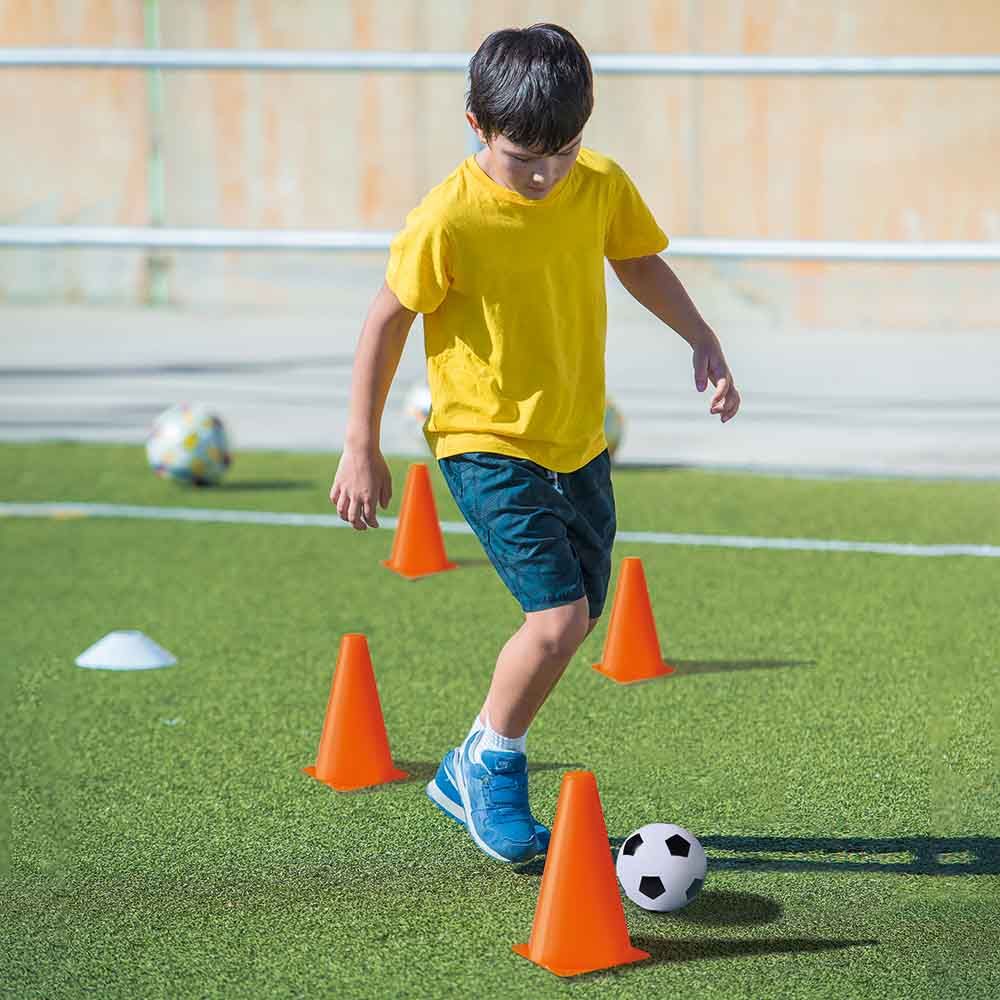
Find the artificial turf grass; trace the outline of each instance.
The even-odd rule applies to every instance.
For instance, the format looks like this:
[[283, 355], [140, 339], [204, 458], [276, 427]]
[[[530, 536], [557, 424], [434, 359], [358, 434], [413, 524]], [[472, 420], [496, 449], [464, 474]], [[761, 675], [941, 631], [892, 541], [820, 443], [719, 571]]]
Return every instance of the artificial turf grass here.
[[[1000, 482], [875, 479], [800, 479], [686, 469], [661, 469], [615, 465], [612, 470], [620, 530], [822, 538], [926, 544], [1000, 544]], [[241, 451], [220, 487], [195, 489], [159, 480], [149, 472], [142, 446], [52, 442], [39, 444], [0, 443], [0, 500], [27, 502], [124, 502], [161, 506], [195, 506], [336, 514], [328, 498], [340, 453]], [[442, 519], [461, 520], [461, 516], [430, 453], [418, 456], [386, 458], [392, 474], [393, 495], [388, 509], [378, 508], [379, 515], [397, 515], [409, 464], [420, 460], [429, 466], [436, 503]]]
[[[208, 774], [203, 775], [203, 781], [193, 786], [185, 786], [183, 777], [179, 778], [175, 777], [173, 782], [167, 781], [166, 791], [179, 784], [177, 800], [167, 802], [171, 810], [182, 810], [186, 804], [194, 807], [193, 811], [197, 819], [192, 823], [192, 817], [187, 817], [179, 829], [171, 835], [171, 824], [166, 822], [163, 832], [168, 835], [160, 839], [156, 858], [152, 861], [147, 854], [140, 852], [138, 857], [126, 858], [128, 862], [124, 870], [119, 870], [117, 879], [110, 872], [112, 885], [121, 888], [131, 886], [135, 878], [133, 869], [148, 866], [155, 861], [159, 870], [168, 876], [172, 873], [179, 876], [182, 871], [190, 871], [193, 877], [186, 880], [180, 879], [177, 889], [182, 895], [187, 891], [194, 894], [195, 898], [189, 902], [192, 909], [197, 907], [199, 898], [207, 905], [204, 898], [206, 893], [199, 895], [196, 889], [192, 888], [192, 881], [196, 884], [207, 876], [212, 877], [209, 873], [199, 874], [192, 862], [193, 858], [211, 859], [210, 872], [214, 872], [215, 880], [219, 878], [218, 869], [222, 869], [225, 873], [236, 871], [244, 873], [258, 871], [257, 879], [249, 889], [245, 888], [238, 893], [239, 879], [236, 888], [236, 901], [233, 905], [237, 907], [241, 905], [239, 900], [249, 892], [252, 900], [258, 898], [258, 906], [263, 906], [269, 913], [273, 913], [273, 909], [260, 902], [260, 897], [268, 897], [268, 885], [281, 885], [287, 874], [283, 867], [276, 871], [260, 871], [260, 866], [253, 863], [255, 859], [280, 857], [288, 857], [281, 853], [283, 848], [281, 836], [277, 831], [272, 831], [270, 836], [278, 838], [271, 842], [260, 842], [260, 835], [254, 840], [252, 834], [263, 826], [267, 833], [267, 823], [260, 820], [251, 823], [248, 831], [247, 826], [247, 818], [252, 811], [248, 808], [245, 812], [241, 812], [237, 805], [232, 802], [241, 788], [246, 795], [246, 786], [252, 783], [258, 786], [258, 794], [262, 796], [266, 795], [270, 781], [275, 780], [267, 778], [267, 766], [274, 767], [276, 762], [269, 757], [250, 757], [250, 759], [235, 762], [238, 767], [242, 766], [248, 776], [255, 776], [252, 782], [246, 781], [233, 785], [231, 781], [227, 783], [224, 777], [208, 780]], [[442, 847], [439, 843], [442, 826], [446, 837], [451, 826], [442, 817], [438, 822], [438, 829], [434, 831], [423, 829], [426, 825], [419, 815], [419, 811], [401, 825], [393, 813], [370, 816], [372, 809], [379, 800], [381, 793], [372, 793], [372, 797], [364, 802], [364, 808], [360, 809], [356, 814], [344, 807], [341, 811], [351, 815], [345, 815], [342, 825], [353, 831], [357, 830], [357, 836], [363, 840], [366, 836], [375, 838], [378, 832], [384, 834], [386, 829], [394, 832], [391, 849], [397, 852], [404, 846], [402, 833], [409, 831], [416, 836], [415, 844], [413, 837], [409, 838], [410, 849], [415, 851], [415, 855], [409, 859], [409, 864], [391, 865], [391, 871], [397, 893], [405, 891], [405, 897], [411, 904], [415, 895], [420, 895], [419, 886], [411, 887], [399, 877], [400, 871], [418, 863], [421, 850], [426, 849], [425, 841], [430, 833], [435, 845], [432, 849], [435, 853]], [[190, 775], [193, 770], [196, 774], [199, 769], [199, 760], [201, 769], [216, 770], [211, 762], [219, 754], [224, 752], [229, 741], [234, 740], [240, 745], [245, 746], [252, 741], [252, 734], [263, 726], [265, 731], [267, 720], [270, 716], [261, 714], [255, 717], [245, 704], [238, 702], [232, 706], [236, 717], [227, 724], [223, 712], [213, 711], [211, 699], [198, 698], [198, 702], [204, 702], [203, 712], [207, 709], [208, 716], [207, 725], [202, 732], [194, 732], [187, 730], [187, 734], [195, 737], [195, 745], [198, 755], [193, 767], [179, 755], [177, 762], [183, 775]], [[782, 954], [782, 949], [786, 949], [788, 954], [796, 954], [802, 950], [820, 949], [821, 954], [823, 946], [808, 937], [800, 938], [798, 945], [781, 944], [784, 933], [771, 938], [765, 938], [760, 942], [741, 945], [738, 940], [734, 943], [726, 943], [733, 940], [731, 934], [721, 940], [714, 938], [710, 947], [700, 950], [692, 943], [690, 937], [685, 937], [682, 953], [690, 958], [709, 956], [714, 956], [721, 959], [725, 955], [731, 956], [745, 955], [743, 956]], [[385, 872], [375, 872], [376, 878], [371, 880], [372, 871], [365, 865], [370, 865], [370, 855], [363, 854], [352, 857], [350, 851], [347, 857], [341, 858], [339, 865], [334, 866], [329, 864], [329, 858], [325, 857], [316, 870], [317, 877], [328, 876], [336, 872], [340, 877], [339, 881], [327, 878], [324, 883], [330, 891], [324, 898], [328, 903], [334, 903], [338, 897], [332, 890], [342, 883], [347, 876], [359, 872], [369, 877], [361, 879], [361, 896], [370, 891], [373, 896], [378, 896], [380, 892], [378, 882], [379, 878], [385, 880]], [[654, 810], [653, 815], [663, 815], [663, 802], [655, 793], [648, 802], [639, 792], [644, 792], [647, 797], [651, 789], [655, 792], [654, 784], [642, 785], [641, 780], [649, 781], [648, 767], [644, 776], [640, 773], [640, 789], [633, 788], [630, 796], [629, 792], [630, 784], [627, 780], [620, 788], [619, 783], [612, 778], [604, 777], [602, 788], [606, 814], [609, 818], [609, 828], [615, 829], [613, 822], [615, 812], [613, 803], [623, 798], [628, 801], [630, 813], [634, 815], [635, 811], [641, 811], [645, 805]], [[733, 760], [728, 761], [716, 753], [716, 768], [707, 775], [700, 774], [697, 768], [689, 770], [679, 769], [674, 762], [670, 765], [673, 779], [691, 788], [697, 787], [699, 776], [710, 783], [719, 781], [719, 764], [723, 765], [723, 770], [734, 767], [738, 768], [741, 762], [738, 754]], [[749, 819], [753, 822], [753, 810], [745, 809], [745, 803], [749, 796], [737, 796], [745, 801], [734, 801], [731, 816], [717, 807], [709, 810], [715, 820], [723, 820], [724, 827], [738, 830], [743, 828], [739, 825]], [[468, 875], [451, 856], [443, 872], [439, 872], [437, 884], [444, 888], [454, 877], [456, 885], [459, 881], [468, 888]], [[106, 850], [107, 837], [103, 835], [98, 837], [97, 834], [106, 834], [106, 813], [100, 813], [94, 831], [97, 850], [86, 860], [91, 864], [101, 864], [102, 852]], [[308, 814], [296, 818], [294, 810], [287, 807], [279, 812], [278, 825], [283, 830], [287, 826], [297, 829], [304, 823], [305, 831], [309, 831]], [[116, 845], [116, 853], [125, 851], [125, 846], [133, 842], [133, 824], [139, 824], [139, 818], [135, 817], [130, 824], [127, 819], [119, 836], [112, 839], [112, 844]], [[676, 744], [683, 743], [691, 756], [699, 757], [711, 748], [694, 745], [693, 735], [686, 731], [677, 731], [675, 737]], [[647, 731], [644, 739], [642, 725], [638, 726], [630, 725], [631, 746], [640, 750], [649, 748], [651, 734]], [[176, 928], [167, 935], [167, 944], [179, 947], [187, 940], [189, 948], [194, 946], [190, 938], [190, 932], [182, 928]], [[227, 836], [219, 836], [232, 829], [238, 829], [245, 835], [250, 832], [251, 843], [243, 845], [246, 855], [237, 849], [239, 845], [233, 845]], [[863, 879], [861, 885], [855, 885], [853, 889], [855, 906], [866, 906], [874, 905], [873, 901], [867, 898], [871, 887], [866, 893]], [[710, 838], [702, 831], [709, 828], [704, 825], [710, 817], [700, 817], [688, 810], [684, 816], [691, 815], [692, 819], [687, 820], [689, 826], [698, 829], [704, 839], [710, 844]], [[158, 897], [155, 885], [149, 888], [148, 896], [142, 898], [141, 904], [136, 900], [139, 915], [155, 905], [154, 900]], [[173, 740], [174, 744], [164, 743], [163, 746], [173, 747], [173, 753], [177, 755], [176, 735], [186, 732], [182, 729], [174, 727], [169, 732], [156, 730], [163, 740]], [[66, 759], [79, 760], [79, 749], [78, 752], [63, 755], [62, 766], [48, 769], [48, 774], [58, 774], [61, 770], [66, 779], [73, 779], [72, 772], [66, 775]], [[652, 714], [648, 711], [643, 711], [641, 706], [632, 705], [629, 718], [625, 722], [634, 723], [637, 716], [630, 714], [635, 711], [640, 721], [649, 720]], [[134, 795], [140, 800], [135, 803], [136, 811], [142, 808], [149, 810], [151, 800], [149, 796], [143, 797], [137, 787]], [[475, 905], [465, 901], [459, 909], [457, 916], [464, 914], [471, 919], [475, 916]], [[842, 809], [850, 804], [854, 796], [848, 795], [843, 803], [834, 801], [834, 816], [844, 816]], [[296, 777], [291, 783], [294, 788], [294, 780], [298, 780], [297, 775], [297, 765], [301, 763], [301, 758], [292, 759], [288, 754], [287, 764], [290, 770], [284, 777], [288, 778], [291, 772], [296, 772]], [[482, 876], [489, 880], [496, 876], [503, 879], [502, 874], [494, 870], [487, 861], [486, 870], [479, 869]], [[126, 678], [107, 677], [109, 690], [120, 690]], [[388, 902], [389, 915], [383, 914], [382, 918], [391, 922], [393, 907], [398, 905], [398, 897], [382, 900], [383, 905]], [[88, 774], [100, 769], [86, 763], [86, 756], [84, 755], [84, 765], [76, 780], [80, 781]], [[537, 796], [541, 784], [543, 795], [545, 791], [545, 771], [534, 778], [534, 787]], [[822, 905], [822, 894], [830, 888], [824, 883], [825, 889], [817, 887], [815, 899], [809, 905]], [[165, 702], [158, 710], [175, 712], [179, 709], [176, 703]], [[78, 807], [70, 812], [78, 816], [86, 813], [87, 803], [81, 800]], [[731, 730], [733, 726], [732, 718], [717, 720], [723, 730], [727, 729]], [[551, 808], [554, 804], [553, 796], [557, 791], [550, 780], [548, 791], [550, 800], [548, 804]], [[298, 912], [294, 903], [289, 903], [287, 895], [276, 890], [286, 905], [291, 906], [293, 913]], [[371, 907], [372, 901], [363, 898], [355, 901], [358, 908]], [[154, 959], [150, 971], [158, 968], [164, 972], [162, 957]], [[630, 907], [630, 922], [633, 926], [633, 937], [636, 933], [635, 924], [637, 911]], [[317, 696], [312, 709], [313, 713], [312, 718], [317, 718], [316, 714], [323, 699]], [[421, 939], [431, 948], [431, 940], [427, 935], [427, 927], [424, 927]], [[297, 864], [308, 869], [311, 860], [308, 855], [304, 860], [300, 859]], [[130, 798], [126, 795], [124, 801], [119, 797], [116, 801], [116, 807], [121, 808]], [[150, 941], [147, 946], [155, 951], [155, 946], [164, 944], [162, 938], [158, 942]], [[280, 696], [274, 700], [276, 711], [281, 711], [282, 701]], [[86, 680], [83, 682], [92, 687], [96, 687], [96, 683], [104, 684], [104, 680], [98, 681]], [[386, 849], [379, 840], [375, 840], [375, 852]], [[216, 744], [212, 739], [213, 734], [222, 734], [222, 741]], [[388, 930], [384, 928], [380, 931], [381, 937], [393, 937]], [[474, 866], [479, 861], [473, 848], [471, 860]], [[218, 808], [220, 799], [229, 806], [228, 810]], [[398, 729], [399, 722], [394, 719], [390, 721], [390, 730], [394, 731], [393, 722]], [[329, 969], [334, 974], [340, 967], [334, 962]], [[121, 705], [116, 702], [118, 706], [117, 719], [122, 720]], [[223, 892], [230, 883], [226, 882], [227, 875], [223, 874]], [[82, 896], [90, 899], [90, 890], [85, 887]], [[182, 715], [180, 726], [191, 725], [191, 720], [184, 721]], [[341, 838], [337, 837], [338, 848], [343, 855], [343, 846], [340, 842]], [[159, 845], [165, 840], [169, 845], [169, 850], [164, 849]], [[664, 925], [662, 921], [654, 924], [656, 929], [662, 929]], [[884, 906], [884, 899], [880, 896], [877, 901], [880, 907]], [[730, 989], [729, 995], [736, 995], [731, 984], [725, 988]], [[754, 787], [759, 794], [763, 790], [760, 783]], [[86, 678], [88, 672], [81, 672], [75, 676]], [[197, 665], [202, 674], [206, 669], [206, 665]], [[147, 822], [156, 818], [143, 813]], [[843, 876], [837, 875], [838, 883], [843, 886]], [[374, 823], [373, 827], [363, 822], [367, 818]], [[703, 682], [710, 674], [706, 673], [699, 678]], [[323, 829], [321, 825], [319, 833], [321, 843], [323, 836]], [[324, 802], [322, 798], [314, 801], [317, 806]], [[386, 710], [388, 716], [392, 702], [388, 702]], [[388, 680], [382, 683], [383, 689], [389, 687]], [[905, 801], [912, 802], [912, 796], [904, 796]], [[161, 788], [157, 795], [161, 796], [167, 793]], [[478, 885], [474, 890], [478, 893], [484, 892]], [[601, 777], [601, 768], [595, 765], [595, 769]], [[315, 739], [315, 731], [311, 741], [306, 738], [311, 746]], [[192, 530], [190, 526], [184, 526], [185, 533]], [[450, 833], [451, 840], [454, 845], [455, 834]], [[73, 697], [70, 704], [76, 704], [78, 699]], [[146, 981], [143, 988], [148, 990], [150, 984]], [[607, 718], [597, 720], [607, 725]], [[657, 733], [654, 730], [652, 734], [654, 744]], [[574, 762], [588, 764], [588, 759]], [[81, 904], [84, 912], [88, 911], [89, 907]], [[196, 960], [192, 966], [199, 969], [199, 964]], [[61, 527], [69, 529], [73, 525], [67, 524]], [[716, 671], [716, 678], [725, 671], [723, 671]], [[764, 894], [761, 898], [766, 902], [768, 895]], [[638, 914], [640, 922], [646, 915]], [[379, 947], [389, 947], [384, 941]], [[125, 715], [125, 722], [139, 720], [131, 720]], [[797, 796], [800, 789], [792, 789]], [[247, 961], [247, 956], [243, 955], [241, 961]], [[886, 995], [883, 979], [883, 991], [881, 995]], [[270, 742], [281, 742], [272, 737]], [[389, 805], [390, 799], [384, 799], [385, 804]], [[104, 823], [99, 819], [103, 814], [105, 818]], [[300, 969], [300, 975], [305, 974], [305, 969]], [[588, 753], [575, 755], [589, 757]], [[496, 901], [498, 905], [504, 903], [501, 899]], [[655, 812], [658, 803], [661, 811]], [[706, 720], [702, 719], [699, 724], [704, 725]], [[835, 755], [837, 746], [831, 748]], [[126, 787], [136, 787], [126, 782]], [[435, 914], [436, 919], [441, 919], [440, 914]], [[793, 995], [787, 991], [781, 995]], [[105, 716], [109, 713], [105, 705]], [[327, 841], [326, 850], [331, 849]], [[668, 814], [676, 817], [677, 812]], [[361, 943], [356, 941], [357, 946], [361, 948]], [[730, 819], [735, 826], [729, 826]], [[308, 904], [301, 904], [308, 910]], [[433, 887], [429, 893], [433, 897]], [[221, 772], [225, 773], [225, 769], [220, 767]], [[153, 722], [149, 719], [146, 726]], [[247, 669], [253, 668], [247, 663]], [[75, 781], [73, 787], [79, 787]], [[168, 897], [170, 892], [168, 879]], [[334, 886], [326, 884], [332, 881]], [[90, 734], [93, 739], [97, 734]], [[273, 983], [273, 978], [266, 980]], [[402, 981], [396, 985], [403, 986]], [[171, 813], [168, 809], [168, 820]], [[767, 995], [758, 992], [756, 995]], [[342, 805], [338, 801], [338, 809]], [[81, 867], [77, 859], [77, 867]], [[754, 874], [747, 871], [748, 876]], [[323, 677], [324, 685], [327, 678]], [[672, 712], [671, 719], [676, 714]], [[205, 815], [207, 809], [210, 815]], [[75, 896], [80, 897], [79, 891]], [[244, 702], [248, 693], [244, 695]], [[175, 720], [179, 716], [172, 716]], [[439, 819], [436, 815], [432, 819]], [[217, 780], [218, 785], [213, 787]], [[290, 894], [295, 897], [294, 891]], [[765, 794], [764, 799], [769, 800]], [[383, 655], [382, 660], [387, 660]]]
[[[188, 996], [214, 995], [465, 996], [471, 993], [642, 996], [679, 990], [700, 996], [982, 996], [999, 969], [989, 949], [996, 933], [997, 816], [990, 768], [992, 733], [988, 694], [998, 645], [986, 615], [997, 580], [994, 559], [916, 559], [849, 553], [745, 552], [620, 543], [614, 557], [641, 555], [666, 657], [679, 673], [652, 684], [621, 688], [589, 669], [600, 657], [608, 616], [584, 644], [529, 735], [533, 809], [550, 821], [564, 769], [594, 769], [609, 831], [618, 838], [652, 819], [678, 822], [697, 833], [709, 853], [709, 876], [702, 896], [677, 915], [649, 915], [624, 901], [632, 939], [657, 960], [574, 980], [570, 987], [508, 951], [530, 933], [539, 875], [493, 863], [424, 798], [422, 788], [447, 745], [465, 733], [500, 646], [521, 621], [519, 612], [471, 536], [445, 536], [460, 570], [410, 584], [381, 567], [390, 533], [276, 527], [87, 521], [0, 521], [0, 538], [13, 589], [0, 611], [7, 666], [17, 670], [17, 698], [4, 727], [14, 734], [14, 846], [7, 901], [6, 987], [15, 995]], [[338, 795], [300, 774], [315, 754], [339, 636], [349, 630], [368, 634], [394, 758], [414, 779], [368, 792]], [[141, 627], [181, 658], [177, 668], [125, 675], [76, 670], [72, 657], [114, 627]], [[965, 877], [867, 856], [873, 870], [852, 870], [850, 856], [830, 859], [822, 845], [880, 848], [879, 838], [928, 856], [962, 835], [981, 838]]]

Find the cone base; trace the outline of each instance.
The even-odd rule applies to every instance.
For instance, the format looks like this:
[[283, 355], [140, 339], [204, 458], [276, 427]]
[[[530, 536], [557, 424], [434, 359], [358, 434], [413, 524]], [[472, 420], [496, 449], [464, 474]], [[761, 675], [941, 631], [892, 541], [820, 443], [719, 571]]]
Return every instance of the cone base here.
[[638, 683], [654, 679], [671, 674], [676, 670], [665, 661], [661, 661], [661, 666], [655, 669], [653, 673], [645, 676], [626, 679], [622, 679], [616, 676], [601, 664], [593, 664], [592, 668], [598, 672], [621, 684], [627, 684]]
[[512, 945], [512, 951], [555, 974], [562, 977], [567, 977], [637, 962], [651, 957], [650, 953], [630, 946], [625, 951], [616, 961], [595, 965], [587, 963], [569, 968], [562, 966], [558, 967], [532, 957], [529, 943]]
[[302, 769], [305, 773], [324, 784], [338, 791], [350, 791], [365, 788], [373, 787], [392, 782], [406, 779], [410, 777], [408, 773], [394, 768], [390, 771], [388, 776], [380, 780], [358, 784], [336, 784], [318, 777], [315, 766], [310, 765]]
[[380, 560], [381, 564], [406, 579], [411, 580], [420, 579], [444, 571], [458, 568], [457, 563], [447, 562], [439, 568], [422, 573], [414, 574], [408, 573], [398, 568], [389, 560]]

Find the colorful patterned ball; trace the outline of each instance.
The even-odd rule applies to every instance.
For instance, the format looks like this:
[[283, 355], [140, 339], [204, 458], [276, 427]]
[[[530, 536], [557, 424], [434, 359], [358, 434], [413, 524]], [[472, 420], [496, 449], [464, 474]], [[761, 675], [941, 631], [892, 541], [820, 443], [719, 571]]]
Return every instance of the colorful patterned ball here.
[[225, 429], [221, 419], [202, 404], [181, 403], [165, 411], [154, 421], [146, 442], [146, 452], [149, 465], [158, 476], [199, 486], [213, 485], [219, 482], [232, 462]]
[[403, 410], [404, 422], [407, 434], [414, 442], [418, 441], [422, 443], [424, 447], [429, 447], [424, 432], [424, 426], [429, 416], [431, 408], [431, 395], [429, 387], [425, 381], [418, 381], [410, 385], [406, 391], [403, 401]]
[[604, 424], [604, 432], [608, 447], [610, 457], [614, 459], [615, 455], [621, 444], [624, 433], [624, 418], [618, 407], [611, 399], [607, 397]]

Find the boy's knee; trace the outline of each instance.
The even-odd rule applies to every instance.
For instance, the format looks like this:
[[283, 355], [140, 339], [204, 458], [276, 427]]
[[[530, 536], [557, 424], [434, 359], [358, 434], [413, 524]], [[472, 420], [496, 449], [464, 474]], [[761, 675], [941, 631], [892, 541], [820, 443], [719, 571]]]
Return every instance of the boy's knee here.
[[544, 648], [547, 654], [553, 657], [571, 657], [590, 630], [586, 596], [573, 603], [537, 612], [527, 613], [526, 617], [537, 640]]

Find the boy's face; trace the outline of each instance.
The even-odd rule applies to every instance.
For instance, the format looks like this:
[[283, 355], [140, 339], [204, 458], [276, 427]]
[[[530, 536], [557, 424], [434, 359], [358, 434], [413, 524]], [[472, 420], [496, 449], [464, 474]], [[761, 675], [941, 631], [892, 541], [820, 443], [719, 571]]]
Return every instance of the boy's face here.
[[[489, 175], [499, 183], [530, 199], [541, 200], [571, 169], [579, 153], [582, 143], [582, 132], [555, 154], [548, 156], [541, 156], [536, 152], [514, 144], [502, 135], [495, 136], [490, 144], [476, 156], [481, 165], [488, 169]], [[485, 141], [474, 116], [467, 111], [466, 116], [481, 142]]]

